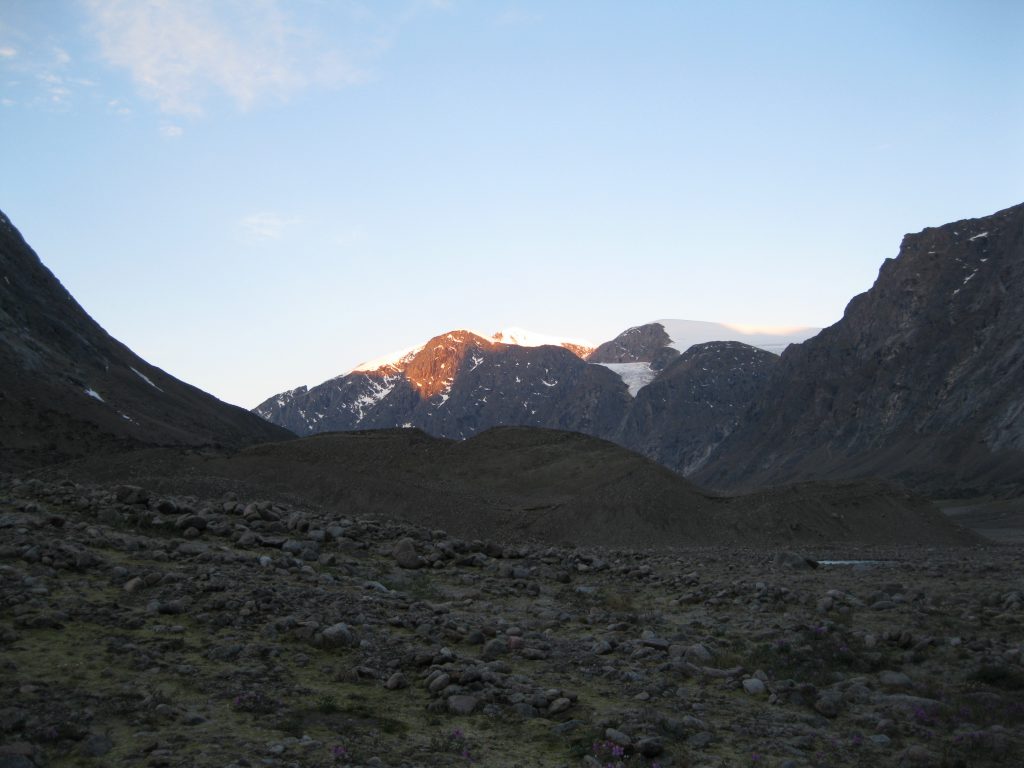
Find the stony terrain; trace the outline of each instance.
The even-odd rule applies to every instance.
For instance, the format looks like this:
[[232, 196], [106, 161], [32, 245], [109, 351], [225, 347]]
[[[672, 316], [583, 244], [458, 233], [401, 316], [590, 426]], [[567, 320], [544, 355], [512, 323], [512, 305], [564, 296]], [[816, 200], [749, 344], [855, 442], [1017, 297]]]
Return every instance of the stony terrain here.
[[[129, 487], [13, 479], [0, 489], [0, 765], [260, 766], [602, 766], [1014, 766], [1024, 760], [1024, 670], [1021, 663], [1024, 549], [1004, 547], [802, 549], [702, 548], [648, 551], [465, 539], [405, 522], [363, 518], [356, 506], [320, 509], [233, 495], [202, 499]], [[812, 564], [807, 557], [879, 561], [861, 566]]]

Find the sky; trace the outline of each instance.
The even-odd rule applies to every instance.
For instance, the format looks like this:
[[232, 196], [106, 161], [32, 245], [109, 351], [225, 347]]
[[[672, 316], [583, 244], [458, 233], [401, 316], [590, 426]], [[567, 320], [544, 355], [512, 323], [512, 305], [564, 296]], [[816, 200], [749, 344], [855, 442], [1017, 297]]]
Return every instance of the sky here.
[[0, 207], [76, 299], [105, 329], [153, 364], [230, 402], [250, 408], [277, 392], [343, 374], [360, 362], [456, 328], [496, 329], [511, 326], [598, 342], [656, 318], [685, 318], [760, 326], [831, 325], [853, 296], [868, 289], [904, 234], [1024, 203], [1024, 4], [1016, 0], [661, 2], [426, 0], [0, 0]]

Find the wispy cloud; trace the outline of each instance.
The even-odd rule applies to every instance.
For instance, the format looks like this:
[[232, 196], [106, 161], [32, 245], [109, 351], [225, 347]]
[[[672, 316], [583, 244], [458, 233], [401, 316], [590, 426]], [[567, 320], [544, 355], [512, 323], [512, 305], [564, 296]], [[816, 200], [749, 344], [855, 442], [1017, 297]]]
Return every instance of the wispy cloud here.
[[[48, 40], [39, 45], [15, 47], [6, 43], [0, 47], [0, 67], [8, 78], [6, 84], [11, 92], [5, 102], [5, 106], [11, 106], [15, 101], [9, 97], [16, 91], [20, 97], [17, 103], [62, 111], [69, 109], [74, 90], [78, 87], [90, 87], [94, 84], [90, 81], [71, 76], [70, 65], [72, 58], [68, 52]], [[20, 38], [25, 36], [13, 32]]]
[[244, 231], [251, 237], [261, 240], [276, 240], [281, 238], [286, 228], [298, 221], [297, 219], [284, 217], [277, 214], [264, 212], [248, 215], [241, 220], [241, 225]]
[[266, 99], [286, 99], [290, 94], [312, 85], [339, 86], [359, 81], [360, 73], [337, 51], [315, 44], [316, 34], [293, 26], [274, 0], [173, 0], [86, 0], [103, 57], [112, 65], [128, 70], [143, 95], [156, 102], [162, 111], [169, 114], [200, 114], [210, 99], [224, 94], [243, 111]]
[[50, 72], [41, 72], [36, 75], [37, 79], [52, 105], [59, 107], [66, 107], [70, 98], [72, 92], [63, 76]]
[[160, 127], [160, 133], [164, 138], [173, 139], [181, 137], [183, 135], [184, 131], [181, 126], [170, 124], [165, 124]]

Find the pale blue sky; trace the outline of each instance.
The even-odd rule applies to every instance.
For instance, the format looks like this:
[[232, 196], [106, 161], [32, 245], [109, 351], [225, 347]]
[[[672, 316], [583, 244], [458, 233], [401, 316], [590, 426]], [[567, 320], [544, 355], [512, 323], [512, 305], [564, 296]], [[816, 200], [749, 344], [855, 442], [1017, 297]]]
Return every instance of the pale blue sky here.
[[838, 319], [850, 297], [869, 288], [883, 259], [896, 255], [902, 234], [1024, 202], [1024, 4], [1015, 0], [808, 2], [570, 2], [174, 0], [163, 2], [0, 0], [0, 205], [76, 298], [105, 328], [154, 364], [233, 403], [250, 406], [287, 387], [318, 383], [369, 358], [455, 327], [495, 330], [512, 325], [599, 342], [658, 316], [765, 325], [828, 325]]

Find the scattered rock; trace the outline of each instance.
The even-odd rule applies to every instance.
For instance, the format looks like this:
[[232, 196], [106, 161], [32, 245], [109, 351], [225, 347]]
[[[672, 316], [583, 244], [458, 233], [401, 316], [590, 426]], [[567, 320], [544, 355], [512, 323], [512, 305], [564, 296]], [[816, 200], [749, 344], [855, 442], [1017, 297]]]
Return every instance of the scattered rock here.
[[819, 563], [814, 560], [790, 551], [784, 551], [778, 553], [775, 557], [775, 561], [776, 567], [795, 570], [807, 570], [819, 568]]
[[757, 678], [748, 678], [743, 680], [742, 685], [747, 694], [754, 696], [762, 696], [766, 694], [767, 690], [764, 682]]
[[394, 546], [392, 554], [399, 567], [407, 569], [418, 569], [424, 566], [424, 560], [417, 554], [415, 544], [411, 538], [402, 538]]
[[447, 706], [448, 710], [451, 714], [464, 716], [473, 713], [480, 705], [480, 701], [476, 696], [460, 694], [449, 696], [447, 700]]
[[348, 624], [340, 622], [323, 629], [321, 636], [325, 645], [330, 646], [352, 646], [355, 642], [355, 638]]

